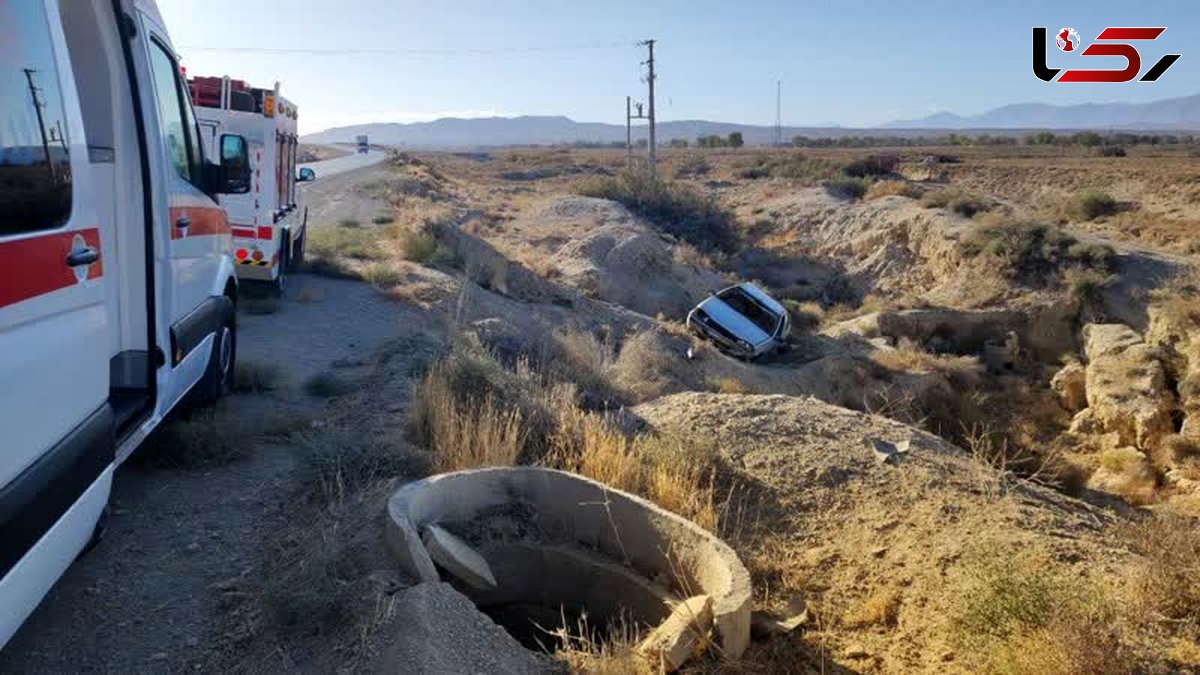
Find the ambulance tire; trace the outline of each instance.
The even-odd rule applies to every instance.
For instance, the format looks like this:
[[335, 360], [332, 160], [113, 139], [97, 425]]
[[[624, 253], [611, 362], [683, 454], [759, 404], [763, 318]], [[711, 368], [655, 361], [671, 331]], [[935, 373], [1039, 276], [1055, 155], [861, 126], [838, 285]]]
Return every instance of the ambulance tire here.
[[196, 408], [211, 405], [232, 390], [236, 365], [237, 341], [235, 318], [232, 314], [226, 317], [214, 337], [212, 352], [205, 373], [189, 393], [186, 402], [188, 408]]

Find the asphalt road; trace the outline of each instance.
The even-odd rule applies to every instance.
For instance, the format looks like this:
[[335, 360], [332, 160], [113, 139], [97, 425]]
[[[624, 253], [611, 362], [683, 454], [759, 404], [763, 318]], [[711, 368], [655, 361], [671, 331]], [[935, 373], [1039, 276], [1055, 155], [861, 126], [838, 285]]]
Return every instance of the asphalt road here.
[[362, 154], [357, 153], [317, 162], [301, 164], [299, 168], [311, 168], [316, 174], [316, 181], [332, 176], [377, 164], [386, 159], [387, 153], [381, 150], [371, 149], [368, 153]]

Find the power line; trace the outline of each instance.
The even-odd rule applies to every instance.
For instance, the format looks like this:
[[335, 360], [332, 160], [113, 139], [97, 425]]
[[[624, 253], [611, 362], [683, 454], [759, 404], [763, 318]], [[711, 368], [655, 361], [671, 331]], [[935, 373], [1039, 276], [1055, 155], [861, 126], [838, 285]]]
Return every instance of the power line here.
[[406, 49], [402, 48], [294, 48], [250, 46], [226, 46], [184, 45], [177, 48], [182, 52], [212, 52], [262, 54], [330, 56], [357, 55], [378, 55], [424, 57], [513, 55], [612, 49], [639, 46], [643, 43], [635, 41], [620, 41], [618, 42], [600, 42], [568, 45], [519, 47]]

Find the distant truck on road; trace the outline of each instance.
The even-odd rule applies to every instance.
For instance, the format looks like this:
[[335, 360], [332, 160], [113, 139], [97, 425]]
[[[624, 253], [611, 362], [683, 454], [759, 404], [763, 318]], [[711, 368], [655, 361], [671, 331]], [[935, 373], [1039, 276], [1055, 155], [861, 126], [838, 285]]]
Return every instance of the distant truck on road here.
[[365, 154], [369, 153], [369, 144], [367, 135], [358, 135], [356, 139], [357, 141], [357, 147], [358, 153]]

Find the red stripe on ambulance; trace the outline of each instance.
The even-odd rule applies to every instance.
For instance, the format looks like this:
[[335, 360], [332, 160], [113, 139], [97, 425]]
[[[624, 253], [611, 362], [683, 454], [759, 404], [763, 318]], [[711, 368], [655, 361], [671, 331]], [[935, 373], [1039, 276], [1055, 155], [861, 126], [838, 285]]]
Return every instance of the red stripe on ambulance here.
[[[0, 243], [0, 308], [75, 285], [78, 281], [75, 269], [67, 265], [66, 260], [72, 249], [76, 236], [80, 236], [86, 245], [100, 251], [100, 237], [98, 228], [58, 232], [19, 240]], [[102, 259], [88, 266], [86, 280], [94, 279], [103, 276]]]

